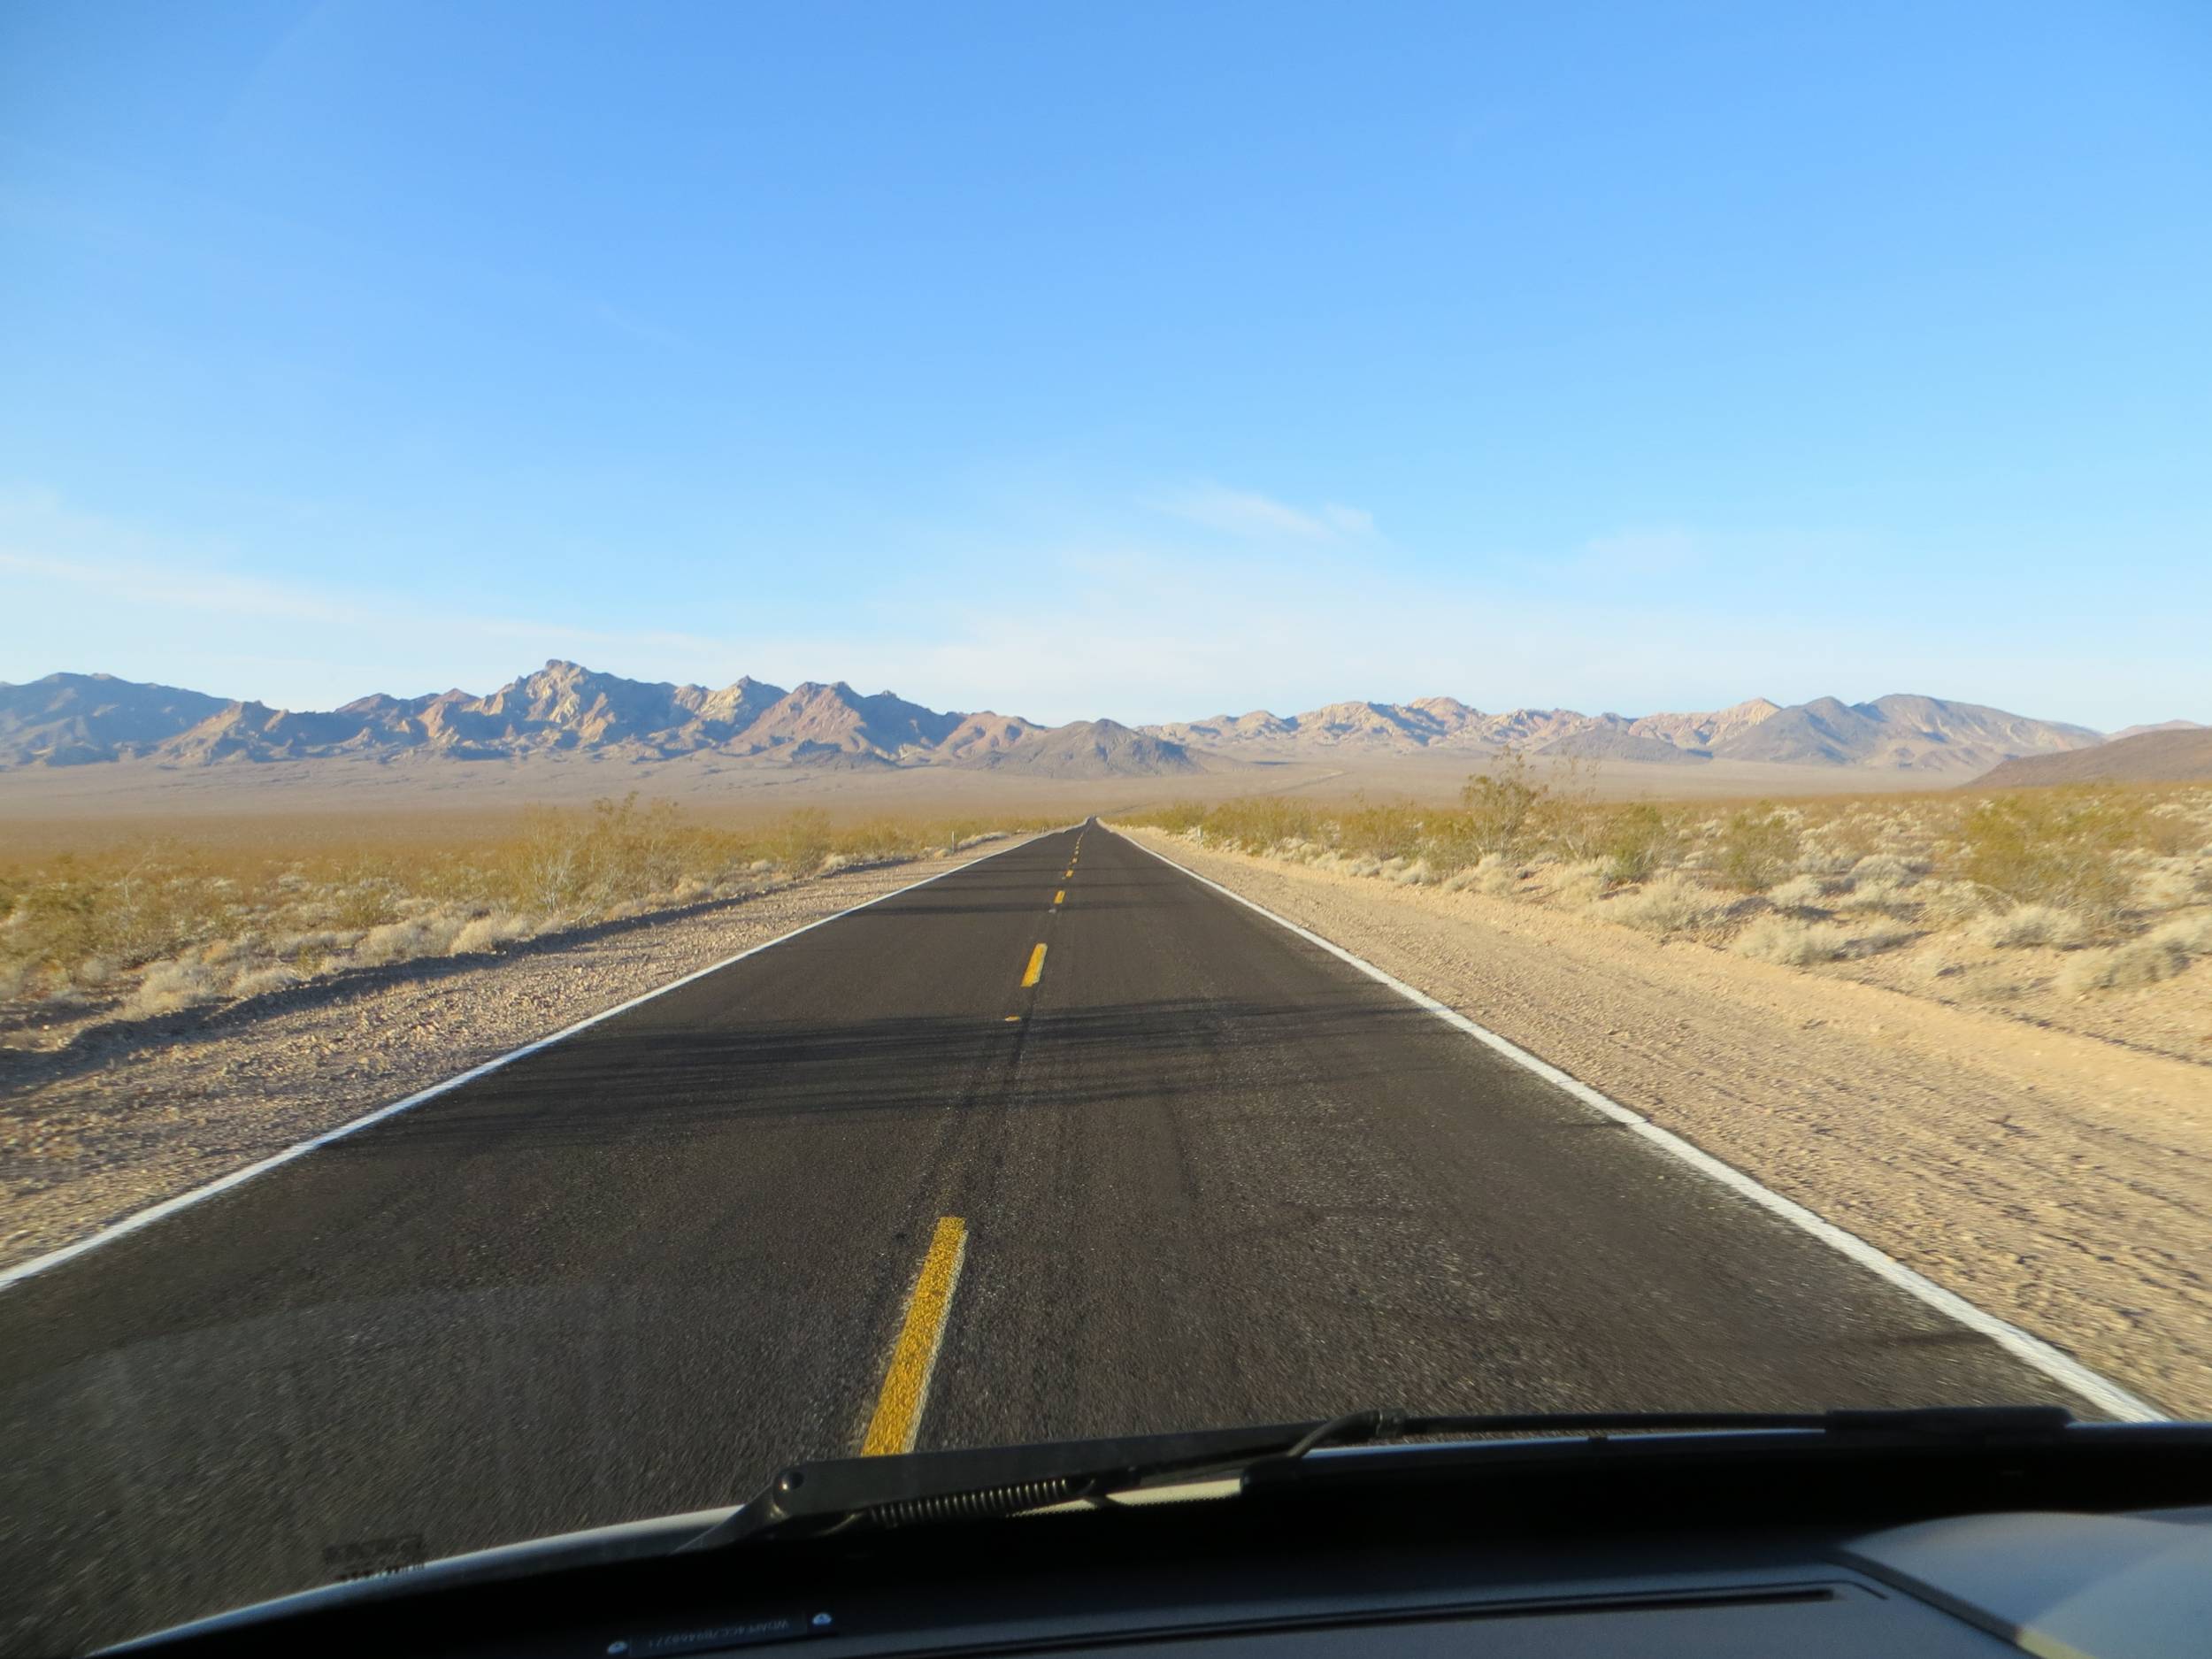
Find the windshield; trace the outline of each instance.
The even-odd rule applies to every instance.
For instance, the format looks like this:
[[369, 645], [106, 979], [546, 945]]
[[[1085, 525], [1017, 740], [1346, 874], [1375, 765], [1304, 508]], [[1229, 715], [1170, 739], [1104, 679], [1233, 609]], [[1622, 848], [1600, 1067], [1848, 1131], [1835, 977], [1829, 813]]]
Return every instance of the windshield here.
[[2212, 525], [2208, 23], [2177, 5], [757, 7], [266, 0], [216, 9], [18, 0], [0, 27], [0, 1651], [72, 1653], [252, 1601], [491, 1546], [741, 1502], [792, 1461], [1308, 1421], [1348, 1413], [1719, 1412], [2019, 1403], [2138, 1420], [2212, 1408]]

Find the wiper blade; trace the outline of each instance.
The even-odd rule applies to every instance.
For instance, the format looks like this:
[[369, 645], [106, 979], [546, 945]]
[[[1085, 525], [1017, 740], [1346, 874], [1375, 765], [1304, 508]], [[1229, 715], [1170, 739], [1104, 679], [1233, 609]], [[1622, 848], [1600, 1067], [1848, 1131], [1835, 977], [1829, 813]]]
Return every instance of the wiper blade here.
[[1241, 1477], [1263, 1466], [1279, 1472], [1317, 1449], [1450, 1436], [1577, 1436], [1598, 1440], [1610, 1434], [1800, 1430], [1832, 1436], [1924, 1437], [1955, 1440], [2055, 1433], [2074, 1423], [2063, 1407], [2023, 1406], [1843, 1410], [1817, 1413], [1639, 1412], [1430, 1415], [1374, 1409], [1315, 1422], [1186, 1433], [803, 1463], [786, 1469], [731, 1517], [680, 1547], [680, 1552], [704, 1550], [769, 1536], [815, 1535], [859, 1525], [887, 1527], [1003, 1516], [1153, 1485], [1186, 1482], [1209, 1475]]
[[1320, 1423], [1281, 1455], [1294, 1460], [1319, 1448], [1448, 1436], [1517, 1434], [1600, 1435], [1614, 1432], [1682, 1432], [1763, 1431], [1797, 1431], [1843, 1435], [1871, 1433], [1977, 1439], [1994, 1435], [2037, 1434], [2065, 1430], [2076, 1421], [2065, 1407], [2036, 1405], [1837, 1409], [1815, 1413], [1737, 1412], [1637, 1412], [1416, 1415], [1382, 1409], [1354, 1413]]

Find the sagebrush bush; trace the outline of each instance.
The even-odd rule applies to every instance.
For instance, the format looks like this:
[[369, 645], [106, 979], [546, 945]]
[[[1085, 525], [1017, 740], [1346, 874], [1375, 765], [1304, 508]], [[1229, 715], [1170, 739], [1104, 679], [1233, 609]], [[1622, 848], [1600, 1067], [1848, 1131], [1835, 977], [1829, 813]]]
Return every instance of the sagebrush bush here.
[[1855, 887], [1862, 890], [1874, 884], [1899, 889], [1912, 885], [1920, 873], [1904, 859], [1891, 854], [1868, 854], [1857, 860], [1849, 872]]
[[2177, 949], [2189, 956], [2212, 956], [2212, 911], [2200, 911], [2190, 915], [2172, 918], [2149, 930], [2146, 937], [2162, 947]]
[[1849, 932], [1835, 924], [1771, 915], [1753, 920], [1731, 943], [1732, 950], [1753, 959], [1797, 967], [1839, 959], [1848, 952]]
[[227, 989], [229, 995], [242, 999], [292, 987], [304, 982], [304, 975], [288, 964], [277, 963], [242, 971], [234, 975]]
[[1791, 877], [1769, 890], [1766, 895], [1770, 902], [1781, 909], [1809, 909], [1823, 907], [1829, 895], [1831, 882], [1818, 875], [1808, 872]]
[[1643, 931], [1663, 935], [1695, 926], [1709, 919], [1721, 906], [1714, 895], [1696, 883], [1676, 874], [1658, 878], [1640, 887], [1598, 903], [1595, 913], [1602, 918]]
[[2177, 976], [2189, 967], [2189, 954], [2168, 941], [2158, 941], [2147, 935], [2116, 946], [2076, 953], [2061, 968], [2055, 983], [2061, 991], [2078, 995], [2104, 990], [2136, 988]]
[[1832, 907], [1840, 910], [1863, 911], [1871, 910], [1892, 912], [1911, 909], [1916, 902], [1916, 896], [1908, 889], [1893, 881], [1880, 879], [1864, 880], [1855, 879], [1848, 887], [1832, 901]]
[[463, 955], [494, 950], [503, 945], [531, 938], [537, 930], [527, 918], [503, 912], [495, 912], [470, 919], [457, 933], [449, 949], [451, 955]]
[[2038, 948], [2068, 949], [2082, 945], [2092, 932], [2080, 917], [2051, 904], [2030, 903], [2016, 905], [2008, 910], [1983, 917], [1969, 926], [1968, 933], [1977, 942], [1996, 949]]
[[213, 976], [199, 963], [171, 961], [152, 964], [142, 976], [130, 1004], [131, 1011], [142, 1015], [157, 1016], [181, 1010], [214, 1000], [219, 993]]

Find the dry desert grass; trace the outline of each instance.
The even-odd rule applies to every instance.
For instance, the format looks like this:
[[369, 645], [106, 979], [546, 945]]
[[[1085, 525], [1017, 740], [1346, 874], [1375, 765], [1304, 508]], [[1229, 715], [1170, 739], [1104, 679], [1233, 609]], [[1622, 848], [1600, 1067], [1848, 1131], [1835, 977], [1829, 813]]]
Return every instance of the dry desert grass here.
[[1205, 845], [1410, 886], [1433, 885], [1571, 910], [1662, 937], [1688, 940], [1784, 966], [1832, 972], [1936, 1000], [1975, 1003], [2200, 1060], [2212, 1054], [2212, 787], [2111, 787], [1754, 803], [1609, 803], [1586, 776], [1550, 782], [1512, 762], [1470, 781], [1456, 809], [1409, 804], [1322, 806], [1283, 795], [1164, 809], [1135, 820]]
[[322, 818], [260, 820], [251, 836], [197, 827], [163, 833], [108, 834], [85, 851], [43, 849], [0, 864], [0, 1033], [35, 1033], [32, 1046], [49, 1047], [96, 1025], [262, 995], [347, 970], [427, 957], [485, 954], [547, 933], [751, 895], [851, 866], [906, 861], [1038, 824], [880, 816], [840, 825], [818, 806], [736, 826], [708, 822], [668, 802], [644, 805], [634, 795], [580, 809], [542, 808], [475, 820], [453, 841]]

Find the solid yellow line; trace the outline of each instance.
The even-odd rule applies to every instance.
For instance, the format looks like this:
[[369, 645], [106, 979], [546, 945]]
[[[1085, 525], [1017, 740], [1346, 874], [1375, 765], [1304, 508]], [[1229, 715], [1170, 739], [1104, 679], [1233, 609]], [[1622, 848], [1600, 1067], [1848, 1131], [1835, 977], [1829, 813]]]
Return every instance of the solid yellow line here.
[[1048, 947], [1041, 941], [1035, 946], [1030, 957], [1021, 982], [1023, 987], [1033, 987], [1040, 982]]
[[900, 1455], [912, 1450], [964, 1253], [966, 1231], [961, 1217], [941, 1217], [918, 1278], [902, 1333], [864, 1442], [863, 1455]]
[[1063, 903], [1065, 896], [1065, 889], [1056, 890], [1053, 902], [1056, 906]]

